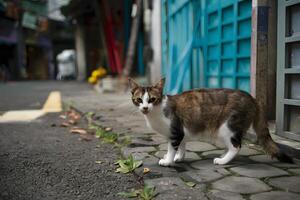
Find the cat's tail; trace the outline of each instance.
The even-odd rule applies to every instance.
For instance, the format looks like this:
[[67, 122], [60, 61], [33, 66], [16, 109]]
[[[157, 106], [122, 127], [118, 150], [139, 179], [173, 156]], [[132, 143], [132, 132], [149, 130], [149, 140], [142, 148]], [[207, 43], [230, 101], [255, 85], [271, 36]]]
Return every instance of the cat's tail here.
[[266, 118], [265, 117], [260, 105], [256, 104], [257, 111], [253, 123], [253, 127], [256, 133], [258, 140], [258, 141], [265, 151], [273, 157], [276, 157], [279, 161], [289, 163], [293, 163], [293, 162], [292, 158], [287, 155], [287, 154], [283, 152], [273, 140], [270, 135]]

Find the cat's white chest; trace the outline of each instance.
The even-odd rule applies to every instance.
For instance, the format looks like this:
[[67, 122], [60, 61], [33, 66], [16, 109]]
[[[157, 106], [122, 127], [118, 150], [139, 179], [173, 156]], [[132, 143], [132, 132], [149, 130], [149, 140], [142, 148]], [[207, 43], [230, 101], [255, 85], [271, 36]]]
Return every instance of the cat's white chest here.
[[170, 122], [170, 120], [163, 115], [161, 110], [160, 109], [156, 109], [149, 113], [150, 114], [144, 115], [148, 127], [157, 132], [163, 135], [168, 135], [170, 132], [169, 128]]

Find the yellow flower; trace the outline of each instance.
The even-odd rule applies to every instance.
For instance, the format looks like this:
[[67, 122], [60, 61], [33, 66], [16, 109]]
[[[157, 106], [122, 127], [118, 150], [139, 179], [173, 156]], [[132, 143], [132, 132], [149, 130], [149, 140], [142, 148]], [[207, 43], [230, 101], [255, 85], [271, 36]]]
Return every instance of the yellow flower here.
[[98, 70], [94, 70], [92, 73], [92, 77], [98, 78], [100, 76], [100, 72]]
[[97, 78], [93, 76], [92, 76], [88, 78], [88, 82], [91, 84], [95, 84], [97, 82]]

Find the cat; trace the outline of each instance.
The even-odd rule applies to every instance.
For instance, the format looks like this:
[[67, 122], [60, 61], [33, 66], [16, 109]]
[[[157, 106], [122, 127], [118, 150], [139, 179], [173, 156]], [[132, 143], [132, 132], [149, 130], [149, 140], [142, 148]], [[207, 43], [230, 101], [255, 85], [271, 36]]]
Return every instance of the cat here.
[[155, 131], [167, 137], [168, 141], [168, 149], [167, 153], [163, 158], [159, 160], [159, 165], [164, 166], [172, 166], [177, 162], [184, 161], [185, 153], [186, 138], [208, 135], [213, 142], [217, 141], [222, 143], [228, 150], [226, 154], [218, 158], [214, 158], [213, 163], [217, 165], [224, 165], [229, 163], [238, 153], [241, 148], [242, 143], [242, 139], [251, 125], [257, 135], [258, 140], [266, 152], [280, 161], [284, 162], [293, 163], [292, 159], [282, 151], [272, 139], [269, 133], [268, 126], [260, 107], [255, 99], [249, 94], [241, 90], [225, 89], [196, 89], [184, 92], [177, 95], [163, 95], [163, 90], [165, 79], [161, 79], [155, 86], [143, 87], [136, 83], [133, 79], [129, 78], [129, 86], [131, 90], [133, 104], [142, 112], [148, 126]]

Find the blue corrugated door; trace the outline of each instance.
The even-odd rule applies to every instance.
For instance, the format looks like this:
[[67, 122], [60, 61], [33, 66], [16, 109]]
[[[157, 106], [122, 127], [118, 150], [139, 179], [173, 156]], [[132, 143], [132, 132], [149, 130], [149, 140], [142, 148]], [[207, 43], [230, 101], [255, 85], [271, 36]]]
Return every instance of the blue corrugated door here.
[[199, 87], [203, 87], [214, 88], [218, 87], [231, 88], [237, 88], [250, 92], [250, 55], [251, 33], [251, 0], [171, 0], [162, 0], [162, 58], [163, 74], [167, 77], [166, 90], [167, 93], [178, 93], [184, 90]]

